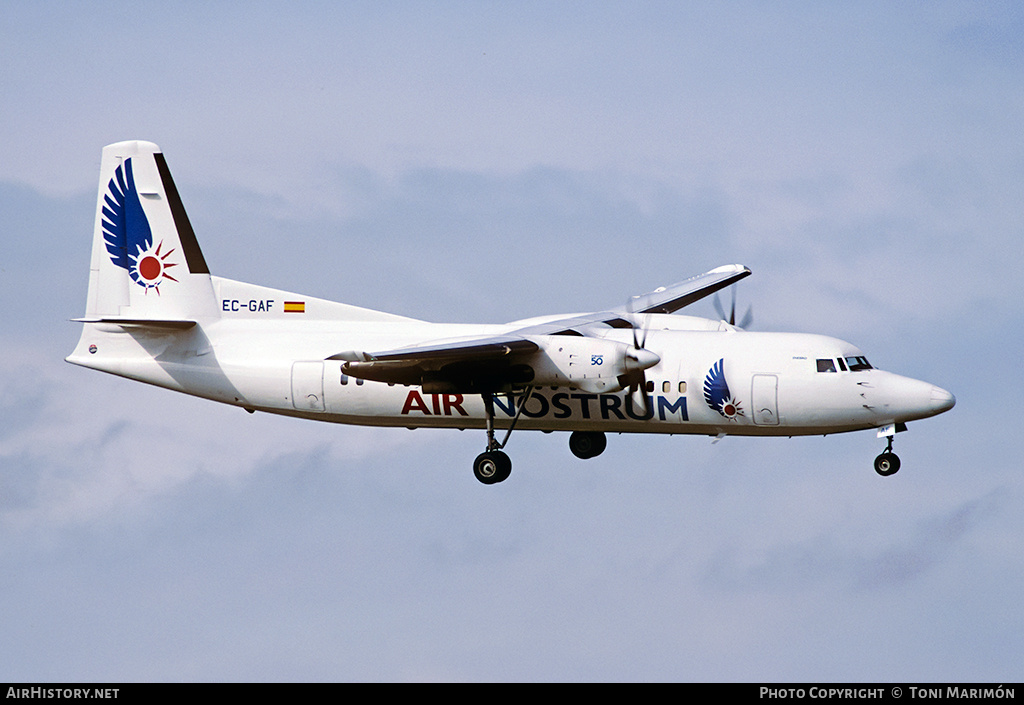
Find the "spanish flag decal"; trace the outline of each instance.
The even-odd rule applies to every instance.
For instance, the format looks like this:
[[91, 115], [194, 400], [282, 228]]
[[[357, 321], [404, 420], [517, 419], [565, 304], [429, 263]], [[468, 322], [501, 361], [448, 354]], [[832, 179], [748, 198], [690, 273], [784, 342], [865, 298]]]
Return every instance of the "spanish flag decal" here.
[[305, 313], [305, 301], [284, 301], [284, 313]]

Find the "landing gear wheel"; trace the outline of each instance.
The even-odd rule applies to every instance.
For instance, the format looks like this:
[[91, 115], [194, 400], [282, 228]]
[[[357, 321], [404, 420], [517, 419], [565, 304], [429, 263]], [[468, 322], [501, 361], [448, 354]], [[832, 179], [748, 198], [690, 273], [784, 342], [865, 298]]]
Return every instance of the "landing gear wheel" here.
[[900, 468], [901, 463], [899, 458], [896, 454], [887, 451], [877, 456], [874, 462], [874, 467], [877, 473], [882, 476], [889, 476], [896, 473]]
[[584, 432], [576, 431], [571, 434], [569, 440], [570, 451], [577, 457], [581, 459], [587, 459], [595, 457], [603, 452], [607, 445], [607, 438], [603, 432]]
[[501, 482], [509, 477], [512, 469], [511, 459], [503, 452], [498, 450], [481, 453], [476, 459], [473, 467], [475, 476], [481, 483], [490, 485]]

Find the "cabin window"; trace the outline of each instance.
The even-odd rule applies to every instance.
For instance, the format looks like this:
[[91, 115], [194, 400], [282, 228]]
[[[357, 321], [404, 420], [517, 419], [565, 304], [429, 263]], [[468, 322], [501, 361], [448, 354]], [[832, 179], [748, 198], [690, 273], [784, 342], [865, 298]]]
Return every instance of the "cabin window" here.
[[849, 366], [849, 370], [854, 372], [859, 371], [873, 369], [870, 363], [862, 356], [850, 356], [845, 358], [846, 362]]
[[340, 384], [343, 385], [347, 385], [348, 383], [349, 378], [346, 374], [342, 374], [340, 378]]
[[670, 381], [664, 381], [662, 387], [663, 394], [664, 393], [670, 393], [672, 385]]
[[835, 373], [837, 370], [833, 359], [817, 359], [816, 363], [817, 367], [817, 372], [822, 373]]
[[678, 391], [681, 395], [686, 393], [686, 382], [681, 380], [678, 384]]
[[649, 393], [653, 393], [654, 391], [654, 382], [649, 380], [646, 384], [646, 392]]

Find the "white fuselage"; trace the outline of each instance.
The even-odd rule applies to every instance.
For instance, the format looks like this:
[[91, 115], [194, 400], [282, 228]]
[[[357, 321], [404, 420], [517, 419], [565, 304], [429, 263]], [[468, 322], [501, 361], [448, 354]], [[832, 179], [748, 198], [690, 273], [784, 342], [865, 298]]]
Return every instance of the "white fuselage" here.
[[[843, 361], [864, 354], [844, 341], [820, 335], [748, 332], [711, 320], [675, 315], [649, 315], [645, 347], [660, 356], [660, 362], [646, 371], [648, 404], [646, 410], [632, 401], [628, 390], [600, 394], [572, 384], [536, 388], [518, 416], [517, 429], [687, 434], [783, 436], [833, 433], [881, 427], [936, 415], [952, 406], [952, 395], [933, 385], [875, 369], [852, 370]], [[348, 424], [409, 427], [484, 428], [484, 402], [479, 394], [425, 393], [421, 387], [362, 380], [343, 374], [341, 361], [326, 359], [344, 350], [386, 350], [466, 336], [495, 336], [522, 327], [523, 321], [505, 325], [436, 324], [396, 317], [392, 320], [341, 320], [281, 316], [281, 300], [269, 305], [271, 312], [260, 311], [259, 297], [241, 301], [227, 293], [235, 282], [215, 279], [221, 311], [187, 331], [158, 331], [90, 322], [69, 362], [248, 409]], [[525, 393], [495, 396], [495, 427], [508, 427], [519, 410]], [[730, 395], [713, 409], [705, 389], [717, 364]], [[609, 329], [604, 339], [630, 344], [632, 331]], [[557, 346], [559, 336], [546, 336], [546, 347]]]

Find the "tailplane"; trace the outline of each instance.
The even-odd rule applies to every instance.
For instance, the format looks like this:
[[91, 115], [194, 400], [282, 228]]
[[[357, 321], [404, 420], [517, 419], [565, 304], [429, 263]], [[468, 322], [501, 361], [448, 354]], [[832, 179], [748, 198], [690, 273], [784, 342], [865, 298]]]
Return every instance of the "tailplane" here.
[[143, 141], [126, 141], [107, 146], [102, 151], [100, 182], [95, 221], [86, 316], [82, 321], [121, 323], [138, 326], [183, 325], [218, 314], [209, 270], [163, 156], [156, 144]]

